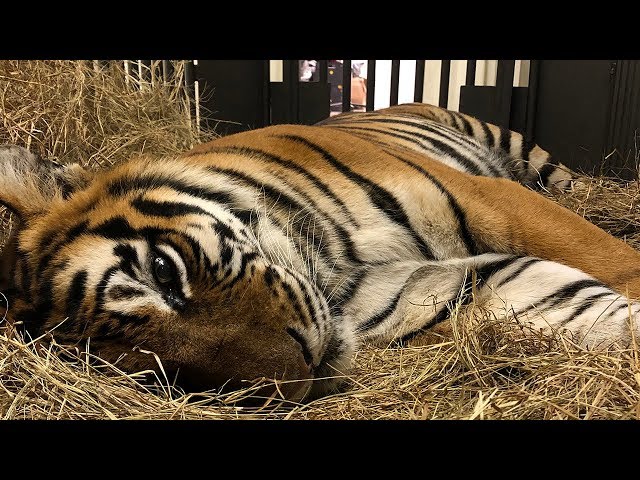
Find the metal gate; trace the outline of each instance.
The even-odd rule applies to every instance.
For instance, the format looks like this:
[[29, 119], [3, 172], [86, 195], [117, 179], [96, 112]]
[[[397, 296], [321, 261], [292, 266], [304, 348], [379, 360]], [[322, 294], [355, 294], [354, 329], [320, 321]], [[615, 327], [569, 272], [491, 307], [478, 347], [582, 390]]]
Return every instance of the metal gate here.
[[[458, 110], [499, 126], [521, 132], [529, 142], [536, 142], [572, 168], [583, 171], [619, 175], [626, 178], [638, 178], [638, 131], [640, 127], [640, 61], [618, 60], [530, 60], [528, 86], [513, 86], [516, 60], [499, 60], [494, 85], [475, 85], [477, 60], [467, 60], [466, 65], [466, 79], [460, 90]], [[351, 96], [352, 73], [350, 68], [332, 68], [328, 60], [318, 60], [314, 81], [300, 81], [299, 59], [282, 61], [282, 82], [271, 82], [270, 60], [201, 60], [184, 62], [186, 85], [194, 100], [193, 114], [201, 128], [214, 128], [223, 135], [274, 124], [290, 123], [313, 124], [331, 115], [332, 89], [338, 76], [343, 93], [334, 107], [341, 111], [351, 111], [354, 107]], [[369, 111], [373, 109], [376, 86], [382, 79], [376, 76], [376, 60], [367, 60], [366, 99], [359, 109]], [[440, 64], [438, 106], [448, 108], [452, 60], [442, 60]], [[391, 60], [389, 105], [398, 104], [401, 60]], [[422, 102], [425, 83], [425, 60], [416, 60], [413, 101]], [[151, 75], [152, 68], [142, 68], [131, 75]], [[171, 62], [162, 62], [164, 76], [170, 74]], [[137, 67], [132, 61], [132, 69], [151, 65], [151, 61], [138, 61]], [[351, 66], [351, 60], [342, 60], [342, 65]]]

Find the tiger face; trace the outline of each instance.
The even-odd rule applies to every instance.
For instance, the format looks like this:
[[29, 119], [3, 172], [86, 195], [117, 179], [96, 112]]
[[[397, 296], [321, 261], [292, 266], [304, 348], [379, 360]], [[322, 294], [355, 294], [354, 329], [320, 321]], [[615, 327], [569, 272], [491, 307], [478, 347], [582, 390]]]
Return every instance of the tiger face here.
[[353, 334], [336, 322], [320, 289], [304, 275], [268, 260], [250, 227], [250, 211], [234, 210], [225, 194], [218, 192], [214, 202], [177, 167], [161, 167], [145, 161], [116, 168], [97, 177], [79, 167], [51, 167], [22, 148], [4, 147], [0, 152], [0, 200], [20, 216], [17, 233], [3, 250], [1, 287], [10, 299], [8, 317], [22, 326], [32, 339], [51, 331], [58, 342], [83, 347], [127, 371], [159, 370], [159, 360], [165, 373], [188, 391], [199, 391], [223, 386], [228, 390], [248, 385], [242, 382], [264, 377], [283, 381], [278, 388], [288, 399], [299, 400], [307, 395], [314, 396], [335, 387], [336, 381], [313, 379], [333, 377], [346, 368], [354, 348]]

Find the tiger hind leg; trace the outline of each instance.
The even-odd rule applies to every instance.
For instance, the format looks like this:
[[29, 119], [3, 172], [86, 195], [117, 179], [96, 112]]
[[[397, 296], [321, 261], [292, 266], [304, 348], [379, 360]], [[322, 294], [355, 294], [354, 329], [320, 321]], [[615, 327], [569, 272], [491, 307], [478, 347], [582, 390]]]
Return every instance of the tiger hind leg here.
[[522, 134], [482, 121], [471, 116], [432, 105], [420, 103], [409, 103], [390, 107], [386, 109], [379, 110], [378, 113], [400, 113], [412, 115], [436, 122], [456, 130], [475, 139], [491, 150], [496, 152], [505, 157], [512, 173], [519, 182], [535, 190], [552, 187], [562, 190], [568, 189], [572, 179], [576, 179], [576, 174], [535, 143], [527, 141]]
[[351, 299], [342, 307], [342, 314], [354, 322], [361, 341], [384, 342], [401, 339], [408, 340], [447, 319], [456, 306], [473, 303], [498, 318], [510, 316], [538, 331], [566, 330], [572, 334], [575, 341], [585, 347], [600, 348], [615, 342], [624, 345], [631, 342], [630, 320], [635, 320], [640, 310], [640, 303], [631, 301], [582, 271], [557, 263], [536, 258], [499, 254], [484, 254], [479, 256], [441, 261], [415, 262], [400, 262], [370, 267], [360, 280]]

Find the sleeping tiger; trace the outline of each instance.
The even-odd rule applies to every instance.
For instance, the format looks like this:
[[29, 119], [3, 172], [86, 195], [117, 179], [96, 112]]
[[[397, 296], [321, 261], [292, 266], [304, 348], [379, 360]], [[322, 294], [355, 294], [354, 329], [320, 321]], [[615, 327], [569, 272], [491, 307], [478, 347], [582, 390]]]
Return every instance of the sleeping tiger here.
[[19, 224], [2, 253], [0, 289], [9, 299], [8, 318], [32, 338], [51, 332], [58, 342], [86, 347], [89, 338], [91, 351], [127, 370], [158, 369], [156, 355], [166, 372], [187, 390], [243, 387], [246, 381], [264, 377], [281, 380], [280, 392], [290, 401], [312, 398], [336, 389], [359, 345], [410, 339], [448, 318], [454, 305], [475, 302], [499, 316], [509, 312], [538, 328], [569, 329], [582, 344], [593, 347], [631, 340], [629, 323], [638, 313], [640, 305], [628, 299], [640, 298], [640, 253], [576, 215], [532, 191], [537, 188], [567, 187], [571, 174], [538, 146], [524, 142], [521, 135], [464, 115], [424, 104], [407, 104], [373, 112], [337, 115], [314, 126], [280, 125], [222, 137], [169, 160], [133, 159], [96, 175], [78, 165], [59, 166], [39, 159], [22, 148], [10, 146], [0, 149], [0, 201], [18, 215]]

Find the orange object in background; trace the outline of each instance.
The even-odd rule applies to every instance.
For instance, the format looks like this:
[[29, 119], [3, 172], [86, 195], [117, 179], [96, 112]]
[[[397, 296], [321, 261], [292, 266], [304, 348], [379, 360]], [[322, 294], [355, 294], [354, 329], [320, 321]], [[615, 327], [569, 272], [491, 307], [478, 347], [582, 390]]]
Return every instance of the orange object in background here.
[[359, 77], [352, 77], [351, 82], [351, 103], [355, 106], [366, 106], [366, 94], [367, 90], [366, 83], [366, 79]]

